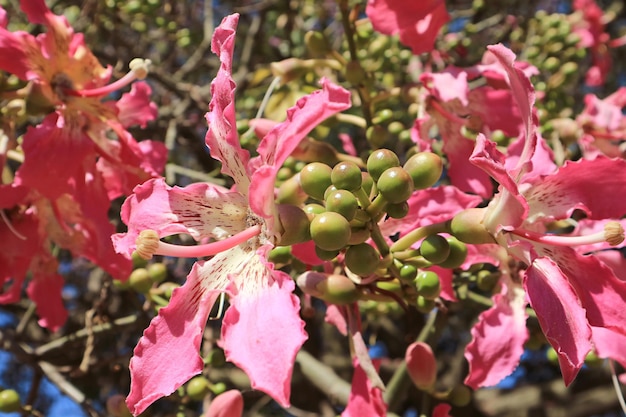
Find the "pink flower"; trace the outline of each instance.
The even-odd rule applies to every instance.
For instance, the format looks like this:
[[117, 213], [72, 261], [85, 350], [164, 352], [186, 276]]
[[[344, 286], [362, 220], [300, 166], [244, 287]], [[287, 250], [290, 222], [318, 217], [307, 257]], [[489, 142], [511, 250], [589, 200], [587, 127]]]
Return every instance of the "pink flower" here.
[[435, 40], [440, 29], [450, 18], [447, 12], [444, 0], [405, 1], [401, 0], [369, 0], [365, 11], [372, 24], [374, 30], [387, 35], [399, 35], [401, 42], [411, 48], [414, 54], [429, 52], [433, 49]]
[[[212, 97], [207, 118], [209, 126], [206, 141], [212, 156], [222, 162], [222, 172], [232, 177], [235, 183], [233, 191], [205, 183], [193, 184], [184, 188], [167, 186], [162, 179], [153, 179], [136, 188], [134, 194], [125, 201], [121, 216], [129, 228], [128, 233], [113, 237], [118, 251], [130, 254], [136, 246], [135, 240], [140, 236], [137, 251], [175, 256], [201, 257], [215, 255], [210, 260], [196, 262], [183, 287], [174, 291], [169, 305], [158, 312], [135, 349], [131, 364], [131, 389], [127, 402], [133, 414], [139, 414], [158, 398], [170, 394], [192, 376], [203, 370], [203, 362], [198, 353], [206, 321], [213, 305], [221, 293], [229, 293], [231, 305], [224, 315], [221, 344], [228, 359], [248, 373], [253, 388], [266, 392], [284, 407], [289, 405], [290, 381], [295, 355], [306, 338], [299, 312], [299, 299], [293, 294], [294, 282], [286, 273], [274, 269], [266, 256], [282, 234], [274, 199], [274, 183], [278, 169], [307, 133], [326, 118], [350, 106], [350, 92], [324, 80], [322, 89], [303, 98], [288, 112], [286, 121], [275, 126], [263, 139], [258, 149], [259, 156], [253, 159], [240, 145], [235, 128], [234, 83], [231, 76], [237, 14], [225, 18], [214, 34], [212, 46], [222, 64], [212, 85]], [[212, 244], [187, 247], [167, 245], [157, 238], [177, 233], [189, 234], [197, 240], [216, 239]], [[179, 360], [172, 360], [172, 351]]]
[[602, 100], [591, 93], [585, 96], [585, 107], [575, 121], [582, 127], [584, 134], [580, 140], [581, 147], [583, 151], [585, 158], [593, 158], [599, 154], [603, 154], [610, 157], [622, 157], [626, 154], [622, 146], [626, 138], [626, 117], [621, 110], [626, 106], [626, 87], [622, 87]]
[[[382, 417], [386, 416], [387, 406], [382, 397], [382, 392], [379, 388], [374, 386], [367, 374], [360, 365], [357, 359], [354, 359], [354, 372], [351, 387], [351, 391], [346, 408], [341, 415], [343, 417], [360, 417], [364, 416], [373, 417]], [[380, 359], [376, 359], [373, 362], [376, 372], [380, 366]]]
[[[33, 94], [29, 99], [43, 108], [49, 107], [55, 111], [48, 114], [38, 126], [28, 129], [24, 137], [23, 147], [25, 160], [16, 174], [16, 182], [34, 188], [47, 197], [54, 198], [68, 191], [68, 183], [72, 177], [80, 175], [81, 160], [103, 157], [115, 166], [121, 177], [130, 173], [142, 181], [158, 175], [163, 167], [143, 162], [146, 157], [125, 128], [130, 123], [143, 125], [156, 117], [156, 107], [149, 102], [150, 89], [145, 83], [135, 88], [116, 103], [112, 102], [101, 102], [103, 97], [127, 85], [145, 72], [145, 63], [131, 63], [132, 70], [128, 75], [114, 83], [107, 85], [112, 69], [102, 67], [86, 45], [81, 34], [75, 34], [64, 16], [56, 16], [48, 9], [43, 0], [22, 1], [22, 8], [32, 23], [43, 24], [48, 31], [35, 37], [23, 31], [11, 32], [0, 25], [0, 68], [33, 83]], [[163, 145], [154, 143], [152, 147], [155, 152], [165, 155], [166, 151]], [[118, 136], [119, 142], [113, 141], [106, 136], [111, 130]], [[125, 112], [118, 118], [119, 113], [130, 105], [135, 109], [132, 113]], [[127, 194], [137, 182], [124, 189]], [[119, 196], [119, 192], [113, 190], [112, 195]]]
[[[626, 315], [622, 306], [626, 283], [618, 279], [610, 268], [594, 257], [580, 254], [571, 246], [605, 242], [617, 243], [624, 230], [616, 221], [608, 224], [605, 232], [586, 236], [560, 236], [547, 233], [546, 223], [555, 220], [569, 218], [574, 210], [582, 210], [589, 219], [620, 219], [626, 212], [626, 202], [613, 197], [626, 192], [626, 161], [600, 157], [594, 160], [571, 161], [550, 174], [552, 164], [547, 162], [536, 131], [536, 119], [532, 112], [534, 94], [530, 82], [514, 64], [515, 55], [502, 45], [488, 47], [507, 71], [509, 82], [524, 122], [524, 142], [518, 158], [511, 161], [480, 133], [471, 161], [489, 173], [500, 185], [498, 193], [485, 209], [473, 212], [484, 228], [512, 256], [529, 266], [523, 274], [523, 286], [528, 300], [535, 311], [544, 334], [557, 352], [565, 383], [570, 384], [582, 365], [585, 357], [594, 344], [598, 351], [607, 349], [605, 337], [595, 336], [607, 331], [621, 337], [625, 332], [623, 325]], [[498, 297], [492, 315], [505, 314], [518, 325], [514, 327], [521, 333], [521, 314], [524, 304], [517, 293], [516, 278], [512, 275], [504, 305]], [[485, 366], [485, 354], [491, 353], [491, 366], [498, 364], [505, 352], [486, 349], [480, 361], [470, 355], [470, 365]], [[484, 385], [488, 379], [469, 376], [471, 386]], [[522, 342], [525, 338], [518, 334], [517, 341]], [[507, 361], [506, 366], [512, 366], [513, 361]], [[472, 353], [473, 345], [469, 345], [468, 350]], [[512, 347], [500, 345], [504, 350]], [[472, 343], [482, 343], [476, 339]]]

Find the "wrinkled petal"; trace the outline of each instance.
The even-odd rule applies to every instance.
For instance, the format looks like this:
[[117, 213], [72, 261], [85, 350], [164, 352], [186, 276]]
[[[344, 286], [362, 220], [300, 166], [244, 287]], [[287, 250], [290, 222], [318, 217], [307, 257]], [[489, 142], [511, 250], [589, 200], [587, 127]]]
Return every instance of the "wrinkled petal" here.
[[599, 260], [612, 269], [616, 277], [621, 280], [626, 282], [626, 259], [623, 254], [619, 251], [615, 250], [606, 250], [594, 254], [594, 257]]
[[250, 158], [249, 153], [241, 148], [236, 128], [235, 103], [235, 90], [236, 86], [232, 78], [232, 68], [235, 33], [239, 18], [237, 13], [224, 18], [213, 34], [212, 43], [212, 51], [219, 56], [221, 64], [217, 74], [211, 85], [211, 100], [206, 118], [208, 125], [208, 129], [205, 140], [212, 157], [222, 162], [222, 172], [232, 177], [237, 185], [238, 191], [245, 193], [249, 185], [249, 179], [246, 167]]
[[141, 231], [148, 229], [157, 231], [160, 237], [181, 233], [189, 233], [197, 240], [206, 237], [222, 237], [240, 232], [246, 228], [247, 203], [242, 195], [208, 183], [195, 183], [183, 188], [168, 186], [163, 178], [156, 178], [149, 181], [135, 188], [134, 193], [124, 202], [121, 212], [122, 219], [129, 227], [129, 232], [112, 236], [117, 252], [131, 254], [135, 248], [135, 241]]
[[150, 101], [150, 95], [152, 91], [149, 85], [145, 82], [136, 82], [131, 85], [131, 91], [122, 95], [122, 96], [115, 104], [119, 112], [118, 120], [125, 127], [137, 125], [145, 129], [147, 122], [157, 119], [158, 110], [156, 104]]
[[[329, 117], [351, 106], [350, 92], [339, 86], [323, 78], [322, 88], [298, 100], [295, 106], [287, 110], [287, 119], [273, 128], [263, 139], [258, 147], [259, 159], [252, 162], [256, 168], [250, 187], [250, 205], [253, 211], [265, 218], [270, 218], [274, 217], [273, 208], [274, 204], [273, 191], [275, 184], [276, 174], [286, 159], [311, 130]], [[268, 198], [259, 198], [264, 195]]]
[[239, 276], [245, 277], [245, 282], [231, 296], [231, 305], [223, 319], [221, 347], [222, 345], [227, 359], [246, 372], [250, 379], [252, 387], [268, 394], [284, 407], [288, 407], [291, 387], [291, 378], [296, 354], [308, 336], [304, 331], [304, 323], [299, 316], [299, 299], [292, 293], [295, 286], [294, 281], [287, 275], [279, 271], [270, 271], [264, 263], [255, 255], [245, 265]]
[[595, 349], [598, 357], [612, 359], [616, 361], [625, 368], [626, 366], [626, 335], [601, 327], [596, 327], [592, 326], [592, 336]]
[[482, 387], [495, 385], [513, 372], [518, 365], [524, 349], [523, 345], [528, 338], [528, 331], [526, 327], [525, 298], [521, 289], [514, 288], [510, 289], [510, 294], [497, 294], [494, 298], [494, 306], [480, 314], [478, 322], [472, 329], [472, 342], [466, 347], [465, 356], [469, 363], [470, 368], [465, 384], [475, 389]]
[[565, 384], [569, 385], [573, 380], [582, 366], [587, 353], [591, 350], [591, 329], [587, 321], [585, 310], [581, 307], [578, 297], [566, 277], [553, 260], [549, 258], [537, 258], [525, 273], [524, 285], [531, 305], [536, 312], [541, 327], [544, 334], [557, 353], [560, 366]]
[[[600, 156], [594, 160], [567, 161], [554, 175], [547, 176], [524, 193], [530, 207], [528, 220], [532, 221], [537, 218], [554, 218], [559, 219], [568, 217], [574, 209], [581, 209], [592, 219], [621, 218], [626, 212], [626, 199], [614, 197], [626, 195], [626, 161], [622, 159], [611, 159]], [[601, 181], [598, 180], [598, 173], [601, 173]]]
[[[346, 408], [341, 415], [343, 417], [386, 417], [387, 406], [382, 397], [382, 391], [378, 388], [373, 387], [371, 381], [356, 359], [354, 361], [354, 372], [351, 387], [351, 391]], [[380, 359], [373, 360], [376, 371], [380, 368]]]
[[243, 409], [244, 405], [243, 400], [243, 396], [239, 390], [229, 390], [219, 395], [212, 400], [208, 409], [204, 414], [205, 417], [241, 417], [243, 413]]
[[233, 254], [228, 251], [218, 255], [204, 263], [196, 263], [183, 286], [174, 290], [168, 305], [160, 309], [158, 316], [153, 319], [137, 345], [130, 362], [131, 388], [127, 401], [130, 411], [135, 415], [142, 413], [148, 406], [161, 397], [169, 395], [193, 376], [201, 372], [204, 364], [199, 354], [202, 335], [211, 309], [221, 291], [225, 289], [228, 283], [226, 277], [221, 271], [234, 272], [231, 260]]

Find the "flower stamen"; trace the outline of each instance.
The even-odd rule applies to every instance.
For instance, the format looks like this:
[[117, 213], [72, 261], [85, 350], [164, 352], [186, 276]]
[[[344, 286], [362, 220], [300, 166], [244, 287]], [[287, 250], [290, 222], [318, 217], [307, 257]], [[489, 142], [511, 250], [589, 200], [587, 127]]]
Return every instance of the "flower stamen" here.
[[171, 244], [160, 241], [157, 231], [151, 230], [143, 230], [136, 240], [136, 251], [139, 256], [144, 259], [149, 260], [155, 255], [196, 258], [211, 256], [225, 251], [245, 242], [251, 238], [261, 233], [261, 225], [256, 225], [241, 232], [222, 240], [202, 245], [188, 246], [184, 246]]
[[616, 246], [623, 242], [625, 237], [624, 230], [621, 224], [616, 221], [610, 221], [605, 226], [603, 231], [588, 235], [576, 236], [568, 236], [544, 234], [520, 229], [516, 229], [510, 232], [512, 234], [523, 239], [545, 244], [556, 246], [576, 246], [590, 244], [601, 243], [605, 242], [612, 246]]
[[149, 71], [149, 68], [151, 61], [147, 59], [135, 58], [129, 64], [130, 71], [123, 77], [112, 83], [99, 88], [78, 90], [67, 89], [64, 94], [80, 97], [94, 97], [106, 95], [121, 89], [137, 79], [145, 79]]

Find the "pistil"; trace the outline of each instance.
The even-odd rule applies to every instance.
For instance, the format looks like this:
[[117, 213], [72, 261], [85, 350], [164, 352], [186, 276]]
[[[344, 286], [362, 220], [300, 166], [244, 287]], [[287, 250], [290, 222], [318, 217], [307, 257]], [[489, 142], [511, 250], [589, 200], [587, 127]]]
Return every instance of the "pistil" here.
[[139, 256], [144, 259], [149, 260], [155, 255], [196, 258], [211, 256], [225, 251], [245, 242], [251, 238], [261, 233], [261, 225], [256, 225], [241, 232], [222, 240], [202, 245], [186, 246], [170, 244], [160, 241], [157, 231], [151, 230], [145, 230], [141, 232], [136, 240], [136, 251]]
[[64, 93], [68, 95], [80, 97], [97, 97], [106, 95], [121, 89], [137, 79], [141, 80], [146, 78], [151, 61], [138, 58], [134, 58], [129, 64], [130, 71], [125, 76], [110, 84], [98, 88], [78, 90], [67, 89]]
[[605, 226], [603, 231], [588, 235], [576, 236], [569, 236], [545, 234], [519, 229], [515, 229], [509, 233], [523, 239], [539, 243], [556, 246], [576, 246], [590, 244], [603, 243], [605, 242], [612, 246], [616, 246], [623, 242], [625, 237], [623, 228], [619, 222], [613, 221], [609, 221]]

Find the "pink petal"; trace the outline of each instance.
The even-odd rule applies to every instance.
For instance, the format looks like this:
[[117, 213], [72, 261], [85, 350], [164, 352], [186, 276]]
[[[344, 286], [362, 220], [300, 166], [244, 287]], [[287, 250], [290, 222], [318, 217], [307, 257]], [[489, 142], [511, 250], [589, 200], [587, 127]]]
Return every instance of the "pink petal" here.
[[243, 413], [243, 409], [244, 405], [243, 400], [243, 396], [239, 390], [229, 390], [219, 395], [212, 400], [208, 409], [204, 414], [205, 417], [241, 417]]
[[434, 407], [432, 414], [432, 417], [451, 417], [449, 413], [452, 407], [449, 404], [445, 403], [441, 403]]
[[131, 85], [131, 91], [128, 93], [124, 93], [120, 99], [115, 102], [116, 106], [119, 111], [118, 115], [119, 121], [124, 127], [136, 125], [145, 128], [148, 122], [156, 119], [158, 112], [156, 104], [150, 101], [151, 87], [145, 82], [136, 82]]
[[183, 286], [174, 290], [169, 305], [159, 310], [159, 315], [152, 320], [135, 349], [130, 362], [131, 388], [127, 401], [130, 411], [135, 415], [142, 413], [148, 406], [161, 397], [169, 395], [193, 376], [201, 372], [204, 364], [199, 352], [206, 321], [220, 291], [224, 290], [228, 283], [225, 268], [234, 268], [227, 251], [204, 263], [200, 262], [196, 263]]
[[207, 237], [222, 237], [240, 232], [246, 228], [247, 203], [241, 194], [227, 191], [221, 187], [206, 183], [195, 183], [183, 188], [168, 186], [163, 178], [156, 178], [149, 181], [135, 188], [134, 193], [122, 205], [122, 219], [129, 227], [129, 232], [112, 236], [117, 252], [131, 254], [135, 248], [135, 241], [141, 231], [148, 229], [157, 231], [161, 237], [179, 233], [189, 233], [197, 240]]
[[433, 48], [435, 39], [440, 29], [450, 18], [447, 12], [445, 2], [441, 0], [408, 1], [400, 0], [369, 0], [366, 9], [366, 13], [376, 31], [389, 35], [399, 34], [401, 42], [411, 48], [414, 54], [418, 54], [431, 51]]
[[[347, 406], [341, 415], [343, 417], [386, 417], [387, 406], [382, 397], [382, 391], [378, 388], [373, 387], [368, 377], [356, 359], [354, 361], [354, 371], [351, 388], [352, 387]], [[380, 360], [372, 360], [377, 371], [380, 366]]]
[[601, 327], [592, 327], [592, 336], [595, 349], [599, 357], [604, 358], [612, 359], [618, 362], [621, 366], [626, 366], [626, 335]]
[[222, 162], [222, 172], [234, 179], [238, 189], [245, 193], [249, 185], [249, 180], [246, 168], [249, 160], [249, 153], [241, 148], [236, 129], [235, 100], [235, 84], [232, 78], [232, 66], [235, 37], [235, 30], [238, 23], [239, 15], [233, 14], [224, 18], [213, 34], [212, 45], [212, 51], [218, 55], [221, 63], [220, 68], [211, 85], [211, 100], [206, 118], [208, 125], [208, 130], [205, 140], [212, 157]]
[[268, 394], [284, 407], [288, 407], [291, 387], [291, 378], [296, 354], [308, 336], [304, 331], [304, 323], [299, 316], [299, 299], [292, 294], [295, 284], [289, 276], [279, 271], [272, 272], [259, 260], [253, 257], [239, 274], [246, 279], [238, 289], [238, 293], [231, 295], [231, 305], [224, 317], [222, 329], [222, 343], [227, 359], [246, 372], [250, 378], [252, 388], [260, 390]]
[[[554, 218], [559, 219], [569, 217], [572, 211], [577, 208], [585, 211], [590, 219], [621, 218], [626, 212], [626, 199], [615, 198], [616, 195], [625, 195], [626, 191], [626, 161], [622, 159], [611, 159], [600, 156], [594, 160], [567, 161], [555, 174], [544, 178], [524, 193], [530, 206], [529, 219], [538, 218]], [[598, 173], [602, 174], [602, 179], [598, 182]]]
[[542, 331], [556, 351], [563, 376], [566, 386], [571, 383], [582, 366], [586, 355], [591, 349], [591, 329], [587, 321], [586, 315], [574, 290], [559, 267], [551, 258], [544, 258], [535, 259], [525, 275], [524, 285], [531, 305], [536, 312]]
[[488, 50], [495, 56], [507, 73], [508, 82], [511, 89], [525, 127], [524, 135], [526, 139], [525, 145], [517, 167], [512, 172], [512, 176], [516, 176], [521, 172], [531, 171], [533, 167], [527, 165], [535, 151], [537, 140], [537, 136], [536, 131], [537, 121], [532, 111], [532, 108], [535, 102], [535, 93], [529, 79], [521, 69], [515, 67], [514, 63], [515, 59], [515, 54], [510, 50], [501, 44], [488, 46]]
[[318, 257], [315, 252], [315, 243], [311, 240], [309, 241], [292, 245], [291, 252], [293, 256], [307, 265], [315, 266], [316, 265], [320, 265], [325, 262]]
[[68, 181], [81, 173], [81, 165], [83, 160], [96, 160], [96, 153], [92, 142], [81, 129], [75, 130], [66, 125], [66, 121], [60, 114], [52, 113], [45, 118], [42, 123], [33, 128], [29, 128], [24, 136], [24, 141], [23, 145], [25, 161], [16, 172], [16, 183], [37, 189], [43, 195], [49, 198], [55, 198], [69, 190]]
[[325, 322], [335, 326], [341, 335], [348, 336], [348, 326], [346, 318], [343, 307], [338, 306], [334, 304], [328, 304], [326, 309], [325, 318]]
[[26, 290], [29, 298], [36, 304], [36, 311], [39, 318], [38, 323], [41, 326], [55, 333], [65, 323], [68, 313], [63, 303], [61, 294], [64, 283], [64, 279], [56, 272], [57, 261], [51, 258], [43, 265], [37, 270], [33, 271], [33, 276]]
[[528, 336], [526, 325], [525, 300], [524, 295], [520, 288], [512, 287], [507, 294], [498, 294], [494, 296], [494, 306], [480, 314], [478, 323], [472, 329], [472, 340], [466, 349], [465, 356], [469, 363], [470, 371], [464, 383], [474, 389], [494, 385], [513, 372], [518, 365]]
[[384, 235], [389, 236], [399, 232], [403, 235], [418, 227], [437, 223], [449, 220], [460, 212], [466, 209], [475, 207], [482, 202], [482, 198], [462, 192], [457, 187], [444, 185], [435, 188], [431, 188], [414, 192], [408, 200], [409, 208], [408, 214], [403, 219], [388, 219], [379, 225]]
[[623, 281], [626, 281], [626, 259], [623, 254], [619, 251], [615, 250], [606, 250], [594, 254], [594, 257], [612, 269], [616, 277]]
[[614, 275], [612, 270], [593, 256], [582, 255], [570, 248], [565, 247], [557, 248], [549, 248], [536, 245], [536, 249], [539, 254], [550, 257], [558, 266], [578, 295], [579, 302], [586, 311], [587, 322], [592, 326], [609, 328], [626, 335], [626, 329], [624, 325], [626, 321], [626, 311], [623, 307], [624, 299], [626, 292], [626, 282], [619, 279]]

